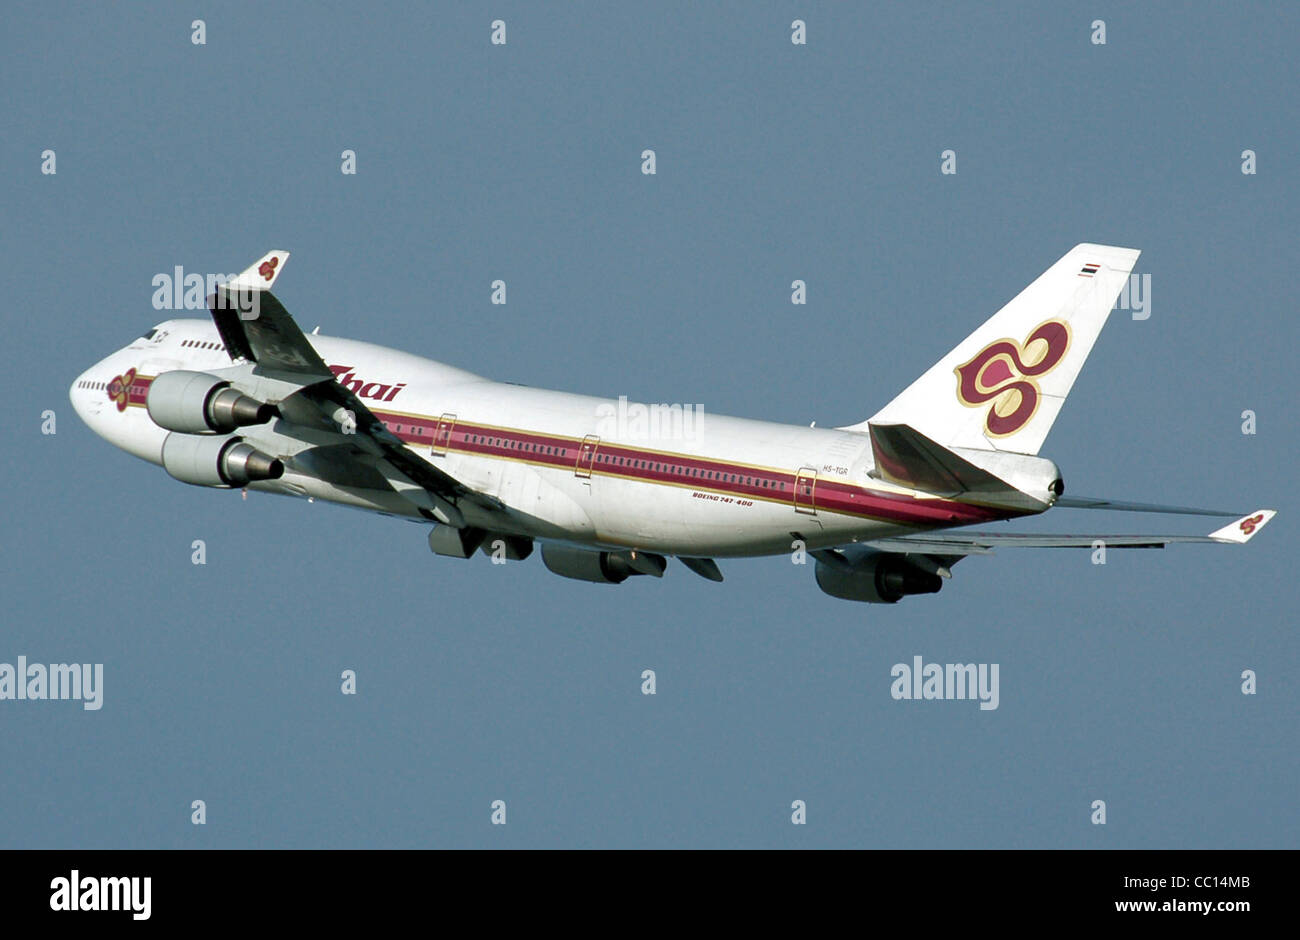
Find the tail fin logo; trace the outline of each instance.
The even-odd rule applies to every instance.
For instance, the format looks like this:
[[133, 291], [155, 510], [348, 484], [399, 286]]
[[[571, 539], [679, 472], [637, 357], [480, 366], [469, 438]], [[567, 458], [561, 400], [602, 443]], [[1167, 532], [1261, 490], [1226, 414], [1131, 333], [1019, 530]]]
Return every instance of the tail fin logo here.
[[957, 397], [966, 407], [979, 407], [990, 402], [984, 428], [990, 436], [1003, 437], [1016, 433], [1030, 421], [1036, 412], [1041, 396], [1037, 380], [1051, 372], [1064, 358], [1070, 346], [1071, 336], [1068, 324], [1059, 320], [1048, 320], [1036, 327], [1022, 344], [1010, 338], [997, 340], [985, 347], [967, 362], [954, 370], [957, 376]]

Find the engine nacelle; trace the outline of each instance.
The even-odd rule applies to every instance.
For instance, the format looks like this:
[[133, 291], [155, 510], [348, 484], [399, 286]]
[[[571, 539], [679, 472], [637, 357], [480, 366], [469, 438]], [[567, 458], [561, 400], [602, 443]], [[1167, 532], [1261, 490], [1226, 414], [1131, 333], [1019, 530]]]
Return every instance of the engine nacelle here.
[[617, 552], [586, 550], [548, 543], [543, 545], [541, 551], [543, 562], [550, 571], [561, 576], [598, 583], [621, 583], [632, 575], [647, 575], [661, 577], [667, 563], [663, 556], [632, 550], [625, 552]]
[[275, 406], [260, 402], [231, 388], [229, 382], [209, 374], [184, 370], [160, 373], [151, 383], [147, 397], [147, 410], [152, 420], [163, 429], [186, 434], [227, 433], [239, 427], [266, 423], [277, 416]]
[[815, 578], [821, 590], [832, 596], [844, 599], [872, 603], [895, 603], [904, 596], [914, 594], [936, 593], [942, 588], [942, 578], [937, 574], [919, 567], [902, 554], [873, 552], [856, 561], [851, 568], [844, 568], [818, 560], [815, 569]]
[[265, 454], [236, 436], [224, 437], [171, 433], [164, 440], [162, 450], [162, 462], [167, 473], [176, 479], [189, 484], [214, 487], [242, 487], [251, 482], [281, 478], [285, 469], [282, 461]]

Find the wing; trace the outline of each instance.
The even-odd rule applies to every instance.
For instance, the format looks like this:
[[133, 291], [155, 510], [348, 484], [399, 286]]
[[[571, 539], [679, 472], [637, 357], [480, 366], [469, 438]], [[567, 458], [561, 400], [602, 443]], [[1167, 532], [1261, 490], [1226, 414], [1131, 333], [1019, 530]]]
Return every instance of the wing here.
[[[504, 506], [494, 498], [471, 489], [415, 453], [385, 427], [352, 390], [340, 384], [282, 304], [269, 290], [290, 254], [284, 251], [272, 251], [206, 299], [214, 320], [231, 357], [251, 367], [254, 374], [299, 387], [277, 404], [278, 410], [291, 426], [335, 432], [348, 425], [347, 442], [368, 453], [372, 466], [392, 488], [431, 517], [459, 528], [466, 525], [458, 504], [466, 500], [491, 513], [505, 512]], [[326, 452], [316, 459], [330, 460]]]
[[998, 548], [1018, 547], [1023, 548], [1093, 548], [1099, 541], [1109, 548], [1162, 548], [1169, 544], [1190, 543], [1245, 544], [1277, 514], [1272, 510], [1259, 510], [1206, 535], [1146, 535], [1128, 534], [1064, 535], [1025, 533], [950, 532], [881, 539], [862, 544], [881, 551], [914, 554], [957, 556], [976, 554], [990, 554]]
[[217, 291], [208, 297], [208, 305], [222, 339], [232, 359], [242, 359], [257, 364], [263, 372], [323, 379], [334, 377], [287, 311], [270, 290], [289, 257], [289, 252], [276, 250], [268, 253], [233, 280], [218, 286]]

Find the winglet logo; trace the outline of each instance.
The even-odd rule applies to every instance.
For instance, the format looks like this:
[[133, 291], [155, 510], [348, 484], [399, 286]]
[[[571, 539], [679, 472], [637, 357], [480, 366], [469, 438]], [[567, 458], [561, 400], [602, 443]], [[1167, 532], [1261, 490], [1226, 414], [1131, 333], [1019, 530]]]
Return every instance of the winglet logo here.
[[1264, 520], [1264, 515], [1261, 513], [1242, 520], [1239, 526], [1240, 530], [1244, 535], [1248, 536], [1254, 533], [1256, 529]]
[[995, 437], [1008, 436], [1021, 430], [1035, 414], [1042, 396], [1036, 380], [1053, 370], [1065, 357], [1071, 338], [1068, 324], [1058, 320], [1048, 320], [1036, 327], [1022, 344], [1010, 338], [997, 340], [985, 347], [970, 360], [954, 370], [957, 376], [957, 398], [968, 407], [978, 407], [992, 401], [985, 422], [986, 432]]
[[129, 400], [131, 388], [135, 381], [137, 373], [134, 367], [122, 375], [115, 376], [107, 387], [107, 394], [110, 400], [114, 401], [119, 412], [125, 411]]

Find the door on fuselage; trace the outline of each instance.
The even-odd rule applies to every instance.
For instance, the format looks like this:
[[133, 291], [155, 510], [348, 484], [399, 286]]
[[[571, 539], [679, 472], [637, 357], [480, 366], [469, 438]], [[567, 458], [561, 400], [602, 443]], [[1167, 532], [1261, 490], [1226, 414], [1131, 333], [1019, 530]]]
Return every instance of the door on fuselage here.
[[431, 444], [431, 454], [437, 456], [445, 455], [450, 443], [452, 431], [456, 418], [455, 414], [444, 413], [440, 418], [434, 432], [433, 440]]
[[817, 476], [816, 470], [810, 467], [804, 467], [797, 472], [795, 481], [793, 503], [796, 512], [816, 516], [815, 497], [815, 491]]
[[600, 440], [597, 435], [587, 435], [580, 446], [575, 465], [575, 476], [590, 482]]

